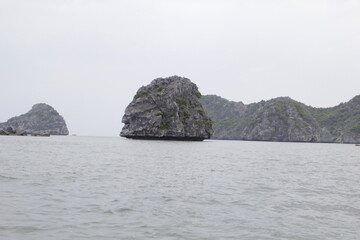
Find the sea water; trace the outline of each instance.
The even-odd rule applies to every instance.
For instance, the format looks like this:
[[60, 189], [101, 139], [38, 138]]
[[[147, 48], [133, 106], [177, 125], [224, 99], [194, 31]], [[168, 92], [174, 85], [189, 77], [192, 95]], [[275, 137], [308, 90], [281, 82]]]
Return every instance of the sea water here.
[[182, 239], [285, 239], [300, 240], [339, 239], [343, 240], [360, 239], [360, 148], [353, 145], [230, 141], [218, 141], [212, 140], [199, 142], [127, 140], [119, 137], [5, 137], [0, 137], [0, 238], [5, 240], [40, 239]]

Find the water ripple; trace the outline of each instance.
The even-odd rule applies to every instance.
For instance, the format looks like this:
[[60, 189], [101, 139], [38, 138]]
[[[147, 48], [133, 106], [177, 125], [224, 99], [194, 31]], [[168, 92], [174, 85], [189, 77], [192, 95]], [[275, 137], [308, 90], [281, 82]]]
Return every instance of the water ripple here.
[[[357, 148], [346, 145], [246, 142], [236, 141], [209, 141], [200, 143], [150, 141], [129, 141], [118, 138], [52, 137], [47, 139], [21, 138], [0, 138], [1, 144], [6, 144], [7, 152], [0, 152], [0, 239], [45, 239], [49, 240], [70, 239], [241, 239], [249, 240], [262, 239], [293, 239], [297, 240], [340, 239], [360, 239], [360, 176], [360, 165]], [[18, 154], [20, 145], [25, 154]]]

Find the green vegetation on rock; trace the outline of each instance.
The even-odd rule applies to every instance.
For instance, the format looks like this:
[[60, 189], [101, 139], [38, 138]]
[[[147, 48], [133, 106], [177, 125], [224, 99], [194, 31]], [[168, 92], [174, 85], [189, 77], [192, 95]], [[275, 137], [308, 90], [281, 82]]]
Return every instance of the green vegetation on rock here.
[[147, 90], [139, 90], [134, 97], [134, 99], [137, 99], [146, 95], [149, 93]]
[[202, 108], [196, 108], [196, 109], [201, 116], [204, 116], [205, 114], [205, 110]]
[[359, 133], [360, 123], [360, 96], [353, 97], [353, 99], [346, 103], [342, 103], [334, 107], [330, 108], [309, 108], [311, 112], [318, 121], [320, 126], [329, 129], [332, 134], [337, 135], [346, 132], [357, 134]]
[[182, 120], [187, 120], [190, 116], [189, 106], [189, 102], [188, 99], [179, 97], [178, 98], [177, 96], [176, 101], [180, 109], [180, 116], [184, 119]]
[[196, 97], [201, 98], [202, 94], [199, 92], [201, 91], [195, 90], [195, 92], [194, 92]]
[[163, 117], [161, 121], [160, 128], [162, 130], [168, 130], [169, 128], [170, 120], [164, 117]]
[[162, 92], [160, 91], [164, 90], [165, 87], [164, 86], [160, 86], [156, 88], [152, 91], [157, 92]]
[[201, 101], [207, 113], [214, 121], [214, 133], [213, 138], [222, 139], [238, 139], [251, 140], [274, 141], [329, 142], [338, 142], [355, 143], [360, 142], [360, 96], [355, 97], [350, 101], [331, 108], [314, 108], [293, 100], [287, 97], [283, 97], [246, 105], [241, 102], [233, 102], [214, 95], [202, 96]]

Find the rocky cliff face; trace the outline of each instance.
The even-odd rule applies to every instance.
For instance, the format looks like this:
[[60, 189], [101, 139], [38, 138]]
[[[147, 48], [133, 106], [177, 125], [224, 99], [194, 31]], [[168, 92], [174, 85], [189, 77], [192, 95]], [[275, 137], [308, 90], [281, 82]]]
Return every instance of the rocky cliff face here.
[[69, 133], [65, 122], [63, 118], [55, 109], [48, 105], [43, 103], [41, 103], [33, 106], [31, 110], [24, 114], [10, 119], [6, 122], [0, 124], [0, 129], [6, 129], [10, 127], [14, 129], [20, 129], [24, 131], [28, 134], [37, 133], [47, 133], [53, 135], [68, 135]]
[[242, 138], [246, 140], [279, 141], [310, 142], [316, 142], [319, 138], [319, 127], [316, 121], [307, 110], [304, 105], [289, 98], [277, 98], [264, 103], [254, 114], [254, 117], [244, 129], [241, 133]]
[[210, 117], [214, 120], [214, 133], [213, 138], [218, 139], [232, 139], [247, 140], [270, 141], [312, 142], [360, 143], [360, 96], [356, 97], [349, 102], [332, 108], [313, 108], [288, 98], [277, 98], [267, 101], [246, 105], [241, 102], [232, 102], [214, 95], [203, 96], [201, 100]]
[[196, 85], [188, 79], [176, 76], [166, 78], [159, 78], [152, 81], [149, 85], [141, 87], [137, 92], [133, 100], [126, 109], [122, 121], [125, 125], [119, 135], [129, 138], [150, 139], [197, 140], [209, 139], [213, 132], [212, 127], [212, 122], [208, 116], [199, 100], [201, 96]]

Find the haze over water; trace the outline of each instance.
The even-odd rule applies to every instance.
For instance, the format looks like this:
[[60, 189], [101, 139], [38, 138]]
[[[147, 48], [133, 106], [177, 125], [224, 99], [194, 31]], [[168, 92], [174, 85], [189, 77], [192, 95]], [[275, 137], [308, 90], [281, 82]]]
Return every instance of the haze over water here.
[[19, 137], [0, 137], [0, 239], [196, 239], [314, 239], [360, 239], [360, 148], [353, 145], [229, 141], [188, 142], [127, 140], [117, 137], [53, 137], [47, 138]]

